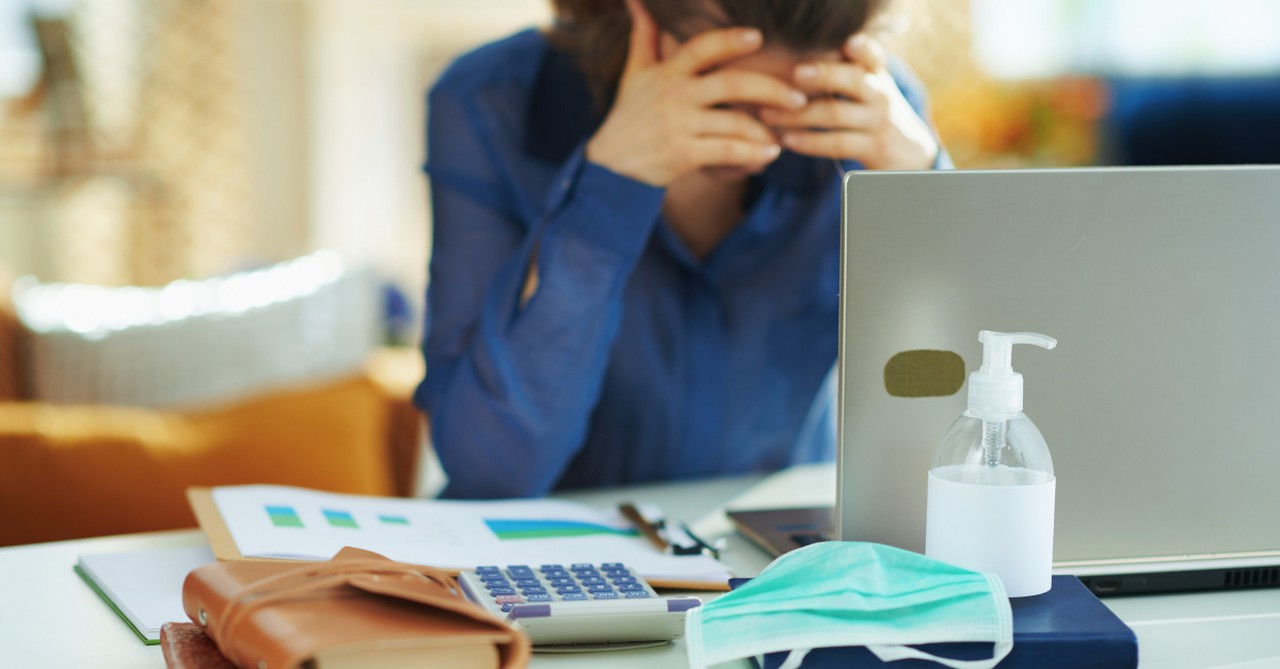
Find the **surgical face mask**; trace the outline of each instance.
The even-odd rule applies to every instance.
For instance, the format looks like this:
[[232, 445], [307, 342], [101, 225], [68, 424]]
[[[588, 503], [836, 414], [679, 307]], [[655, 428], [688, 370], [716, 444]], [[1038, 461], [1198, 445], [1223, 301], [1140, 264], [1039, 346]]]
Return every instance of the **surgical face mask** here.
[[[997, 665], [1012, 649], [1012, 614], [1004, 588], [996, 576], [969, 571], [907, 551], [877, 544], [832, 541], [810, 545], [781, 556], [749, 583], [691, 611], [686, 620], [686, 643], [690, 669], [777, 652], [792, 651], [782, 668], [797, 668], [807, 653], [814, 648], [864, 646], [884, 662], [908, 658], [933, 660], [953, 669], [984, 669]], [[990, 660], [964, 661], [938, 657], [907, 646], [948, 642], [993, 642], [995, 655]]]

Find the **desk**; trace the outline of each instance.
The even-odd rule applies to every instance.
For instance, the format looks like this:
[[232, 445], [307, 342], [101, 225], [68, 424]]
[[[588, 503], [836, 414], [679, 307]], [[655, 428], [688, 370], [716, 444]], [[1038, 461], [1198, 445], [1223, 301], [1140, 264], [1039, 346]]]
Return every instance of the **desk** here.
[[[165, 666], [159, 648], [143, 646], [122, 621], [73, 573], [72, 566], [80, 554], [194, 545], [204, 541], [199, 530], [184, 530], [0, 548], [0, 666], [28, 669], [93, 667], [103, 669], [161, 669]], [[1138, 634], [1142, 667], [1153, 669], [1206, 668], [1259, 669], [1280, 667], [1280, 589], [1120, 598], [1103, 600]], [[770, 559], [734, 532], [721, 512], [727, 505], [746, 507], [774, 504], [811, 505], [834, 499], [834, 477], [829, 467], [805, 467], [767, 478], [741, 477], [565, 494], [564, 498], [605, 506], [626, 498], [659, 504], [672, 516], [693, 519], [694, 530], [726, 540], [725, 561], [740, 575], [755, 575]], [[534, 654], [533, 669], [685, 667], [683, 646], [677, 643], [663, 648], [575, 656]]]

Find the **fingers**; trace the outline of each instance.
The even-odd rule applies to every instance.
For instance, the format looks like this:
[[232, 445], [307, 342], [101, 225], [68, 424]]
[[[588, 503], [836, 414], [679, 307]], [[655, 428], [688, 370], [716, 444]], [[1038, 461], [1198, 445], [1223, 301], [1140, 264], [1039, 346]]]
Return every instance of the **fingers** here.
[[654, 21], [640, 0], [625, 0], [627, 10], [631, 17], [632, 25], [629, 43], [629, 49], [624, 73], [639, 70], [654, 64], [658, 60], [657, 51], [658, 30]]
[[875, 127], [883, 120], [883, 114], [869, 106], [848, 101], [828, 98], [814, 101], [802, 109], [795, 111], [783, 111], [771, 109], [762, 109], [760, 115], [761, 121], [771, 127], [782, 129], [811, 129], [820, 128], [830, 130], [867, 130]]
[[763, 73], [745, 70], [722, 70], [700, 77], [690, 91], [691, 100], [698, 105], [708, 107], [718, 105], [746, 104], [794, 110], [802, 109], [808, 102], [807, 96], [780, 79]]
[[877, 96], [876, 79], [888, 76], [886, 69], [887, 53], [882, 46], [872, 38], [859, 34], [846, 41], [841, 49], [846, 61], [813, 61], [802, 63], [796, 67], [793, 74], [796, 85], [804, 92], [811, 95], [826, 94], [842, 95], [854, 100], [871, 101]]
[[797, 153], [811, 156], [842, 159], [866, 160], [868, 156], [876, 155], [878, 148], [875, 138], [871, 133], [853, 130], [847, 131], [791, 130], [782, 134], [782, 144], [787, 148]]
[[746, 113], [728, 110], [713, 110], [698, 115], [691, 129], [695, 135], [706, 137], [730, 137], [756, 143], [762, 146], [778, 144], [778, 138], [764, 125]]
[[781, 147], [775, 143], [763, 144], [737, 138], [717, 137], [703, 137], [682, 145], [680, 150], [684, 152], [683, 161], [690, 166], [705, 167], [722, 166], [756, 168], [766, 165], [774, 160], [780, 155]]
[[797, 65], [794, 71], [795, 85], [802, 91], [810, 95], [841, 95], [853, 100], [867, 101], [875, 97], [876, 91], [870, 72], [862, 65], [845, 62], [823, 61], [811, 61]]
[[871, 72], [878, 72], [884, 69], [887, 63], [887, 53], [881, 44], [873, 38], [863, 34], [858, 34], [846, 41], [842, 49], [845, 56], [851, 62], [861, 65]]
[[[762, 35], [758, 30], [751, 28], [729, 28], [705, 31], [688, 40], [671, 59], [672, 66], [688, 74], [700, 74], [715, 67], [759, 50], [763, 43]], [[638, 0], [627, 0], [632, 3]]]

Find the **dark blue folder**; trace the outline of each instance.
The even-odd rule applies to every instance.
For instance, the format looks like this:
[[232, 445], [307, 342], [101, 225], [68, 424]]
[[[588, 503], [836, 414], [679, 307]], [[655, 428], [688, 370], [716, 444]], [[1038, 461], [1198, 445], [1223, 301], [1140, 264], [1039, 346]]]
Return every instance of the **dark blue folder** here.
[[[1132, 630], [1126, 625], [1074, 576], [1053, 576], [1051, 590], [1041, 596], [1011, 599], [1014, 628], [1014, 646], [1010, 654], [997, 666], [1001, 669], [1079, 669], [1132, 669], [1138, 665], [1137, 639]], [[884, 664], [863, 647], [814, 649], [802, 664], [802, 669], [854, 669], [877, 667], [896, 669], [935, 669], [940, 665], [928, 661], [909, 659]], [[992, 644], [947, 643], [919, 645], [921, 650], [946, 657], [967, 660], [991, 658]], [[763, 669], [776, 669], [785, 660], [785, 652], [766, 655]]]

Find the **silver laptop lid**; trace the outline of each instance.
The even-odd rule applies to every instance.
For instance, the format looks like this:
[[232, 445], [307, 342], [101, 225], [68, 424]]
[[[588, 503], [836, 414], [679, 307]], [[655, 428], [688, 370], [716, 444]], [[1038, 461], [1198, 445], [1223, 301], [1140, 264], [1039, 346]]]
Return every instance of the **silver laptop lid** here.
[[840, 372], [838, 536], [922, 549], [927, 474], [938, 439], [965, 408], [965, 393], [906, 399], [886, 391], [886, 365], [896, 354], [914, 350], [953, 351], [963, 358], [965, 376], [981, 364], [980, 329], [1043, 332], [1060, 341], [1053, 352], [1026, 347], [1015, 357], [1015, 369], [1025, 375], [1025, 410], [1047, 439], [1058, 478], [1054, 563], [1078, 574], [1098, 565], [1121, 571], [1131, 561], [1156, 570], [1194, 560], [1243, 556], [1255, 563], [1280, 564], [1280, 167], [1214, 167], [886, 173], [852, 172], [845, 181]]

